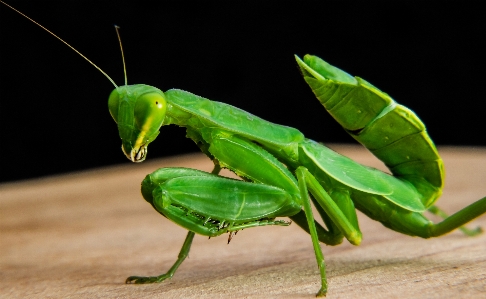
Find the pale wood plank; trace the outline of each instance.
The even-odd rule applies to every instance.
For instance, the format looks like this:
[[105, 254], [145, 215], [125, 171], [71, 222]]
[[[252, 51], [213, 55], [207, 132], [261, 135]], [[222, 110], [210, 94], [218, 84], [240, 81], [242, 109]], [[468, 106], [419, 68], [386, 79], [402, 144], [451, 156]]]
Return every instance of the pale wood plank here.
[[[210, 239], [196, 235], [191, 254], [172, 280], [156, 285], [124, 285], [124, 279], [130, 275], [155, 275], [164, 272], [174, 261], [185, 236], [185, 231], [158, 214], [142, 198], [139, 192], [140, 182], [146, 174], [162, 166], [184, 166], [210, 171], [212, 163], [201, 155], [189, 155], [133, 164], [29, 181], [0, 185], [0, 297], [5, 298], [297, 298], [312, 298], [319, 287], [319, 279], [310, 237], [295, 225], [288, 227], [265, 227], [241, 231], [228, 246], [225, 237]], [[486, 235], [468, 239], [457, 231], [438, 239], [426, 240], [400, 235], [359, 214], [364, 239], [362, 245], [355, 247], [347, 243], [335, 247], [323, 246], [328, 268], [329, 298], [486, 298]], [[486, 148], [440, 148], [448, 173], [445, 192], [439, 203], [447, 212], [453, 212], [486, 195]], [[340, 152], [369, 165], [381, 165], [362, 148], [353, 146], [333, 146]], [[486, 229], [486, 216], [482, 216], [469, 226], [480, 225]]]

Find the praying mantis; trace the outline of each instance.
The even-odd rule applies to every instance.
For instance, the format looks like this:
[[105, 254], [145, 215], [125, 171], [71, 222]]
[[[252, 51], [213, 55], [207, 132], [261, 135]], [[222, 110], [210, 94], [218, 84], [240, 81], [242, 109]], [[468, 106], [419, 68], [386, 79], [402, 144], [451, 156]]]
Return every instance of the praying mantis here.
[[[229, 233], [229, 241], [239, 229], [270, 225], [289, 226], [289, 222], [274, 219], [278, 217], [288, 217], [310, 234], [321, 276], [321, 287], [317, 295], [322, 297], [327, 291], [324, 259], [319, 242], [336, 246], [345, 238], [354, 245], [359, 245], [361, 238], [355, 208], [397, 232], [426, 238], [445, 234], [486, 212], [486, 197], [434, 225], [421, 214], [428, 209], [435, 214], [443, 214], [434, 204], [440, 195], [443, 184], [443, 169], [442, 162], [420, 119], [410, 110], [398, 104], [387, 95], [362, 79], [351, 76], [314, 56], [307, 55], [302, 59], [296, 56], [297, 64], [306, 81], [324, 106], [351, 136], [363, 144], [388, 165], [395, 177], [361, 165], [328, 149], [324, 146], [306, 138], [296, 129], [274, 124], [232, 106], [209, 100], [181, 90], [164, 91], [148, 85], [127, 85], [116, 88], [110, 95], [108, 104], [111, 115], [118, 127], [124, 153], [132, 162], [141, 162], [146, 158], [148, 145], [158, 136], [162, 126], [173, 124], [186, 128], [187, 134], [216, 165], [212, 173], [183, 168], [162, 168], [147, 176], [142, 185], [142, 196], [160, 213], [189, 231], [176, 263], [168, 272], [156, 277], [129, 276], [126, 283], [146, 283], [159, 282], [171, 277], [188, 254], [195, 233], [211, 237]], [[231, 169], [245, 181], [239, 181], [217, 176], [221, 167]], [[314, 204], [326, 228], [315, 222], [310, 203]], [[466, 234], [473, 235], [480, 231], [463, 229]]]
[[[316, 296], [326, 296], [327, 284], [324, 259], [319, 242], [337, 246], [345, 237], [351, 244], [359, 245], [362, 237], [357, 218], [356, 209], [391, 229], [404, 234], [426, 238], [442, 236], [486, 212], [486, 196], [449, 217], [433, 204], [441, 195], [444, 179], [443, 163], [423, 124], [415, 114], [363, 79], [354, 77], [314, 56], [306, 55], [303, 60], [296, 56], [296, 60], [305, 80], [328, 112], [344, 127], [346, 131], [387, 165], [393, 176], [372, 168], [363, 166], [305, 137], [296, 129], [270, 123], [244, 111], [226, 104], [212, 101], [181, 90], [163, 91], [149, 85], [127, 85], [114, 89], [109, 98], [109, 110], [119, 129], [123, 151], [129, 160], [140, 163], [146, 159], [148, 145], [158, 136], [162, 126], [171, 124], [185, 127], [188, 135], [215, 164], [212, 174], [184, 168], [162, 168], [147, 176], [142, 183], [142, 195], [159, 213], [188, 230], [187, 236], [177, 260], [168, 272], [156, 277], [130, 276], [126, 283], [147, 283], [160, 282], [172, 276], [188, 254], [195, 233], [211, 237], [229, 233], [228, 243], [236, 232], [247, 228], [270, 225], [286, 226], [290, 224], [275, 217], [288, 217], [310, 234], [321, 276], [321, 287]], [[230, 169], [247, 182], [217, 176], [221, 168]], [[422, 214], [427, 210], [445, 218], [441, 223], [434, 224]], [[314, 220], [310, 202], [313, 202], [327, 229]], [[481, 230], [461, 229], [468, 235], [477, 235]]]

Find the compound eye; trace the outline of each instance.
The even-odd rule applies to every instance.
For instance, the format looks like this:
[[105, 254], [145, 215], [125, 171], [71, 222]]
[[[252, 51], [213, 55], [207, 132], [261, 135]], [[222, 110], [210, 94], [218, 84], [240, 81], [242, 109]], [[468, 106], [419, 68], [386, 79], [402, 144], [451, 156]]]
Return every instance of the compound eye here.
[[112, 91], [109, 97], [108, 104], [109, 111], [113, 119], [118, 123], [118, 115], [120, 99], [120, 96], [116, 89]]
[[158, 131], [165, 117], [167, 106], [165, 98], [159, 93], [152, 92], [143, 94], [137, 98], [134, 110], [135, 125], [141, 132], [145, 132], [149, 136]]

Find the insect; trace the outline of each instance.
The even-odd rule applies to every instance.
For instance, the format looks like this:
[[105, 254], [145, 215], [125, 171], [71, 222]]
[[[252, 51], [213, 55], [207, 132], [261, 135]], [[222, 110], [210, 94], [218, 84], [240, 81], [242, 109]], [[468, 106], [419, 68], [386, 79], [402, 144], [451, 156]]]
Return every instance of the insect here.
[[[126, 283], [154, 283], [172, 277], [189, 252], [195, 233], [211, 237], [229, 233], [228, 242], [239, 230], [268, 225], [289, 226], [289, 222], [275, 219], [279, 217], [288, 217], [310, 234], [321, 277], [321, 288], [316, 295], [323, 296], [328, 292], [324, 259], [319, 242], [336, 246], [345, 238], [354, 245], [359, 245], [361, 238], [356, 209], [400, 233], [426, 238], [439, 236], [458, 228], [486, 211], [486, 197], [448, 217], [434, 205], [441, 193], [444, 177], [442, 161], [419, 118], [409, 109], [396, 103], [392, 98], [361, 78], [354, 77], [314, 56], [306, 55], [303, 60], [296, 56], [296, 61], [305, 80], [329, 113], [340, 123], [349, 134], [370, 150], [389, 167], [394, 176], [361, 165], [309, 139], [296, 129], [271, 123], [244, 111], [226, 104], [212, 101], [181, 90], [162, 91], [154, 87], [140, 84], [117, 87], [110, 95], [108, 103], [110, 113], [117, 124], [124, 154], [133, 162], [143, 162], [147, 155], [147, 147], [159, 135], [161, 126], [172, 124], [185, 127], [188, 135], [215, 164], [212, 173], [183, 168], [162, 168], [148, 175], [142, 183], [142, 195], [159, 213], [188, 230], [187, 236], [177, 260], [167, 273], [154, 277], [132, 276], [126, 279]], [[218, 176], [220, 168], [228, 168], [245, 180], [239, 181]], [[434, 225], [422, 214], [427, 210], [444, 217], [444, 221]], [[312, 201], [326, 227], [315, 221], [311, 208]], [[475, 235], [481, 231], [461, 228], [467, 235]]]

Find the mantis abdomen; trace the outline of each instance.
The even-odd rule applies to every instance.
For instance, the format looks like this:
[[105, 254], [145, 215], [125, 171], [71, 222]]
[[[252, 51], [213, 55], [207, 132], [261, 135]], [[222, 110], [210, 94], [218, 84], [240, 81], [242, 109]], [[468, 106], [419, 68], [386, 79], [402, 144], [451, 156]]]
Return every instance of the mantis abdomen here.
[[422, 202], [427, 207], [433, 204], [440, 195], [443, 186], [444, 178], [443, 163], [421, 120], [410, 109], [398, 104], [389, 96], [361, 78], [352, 76], [341, 70], [332, 66], [315, 56], [306, 55], [303, 60], [297, 59], [305, 80], [324, 107], [333, 117], [350, 135], [367, 148], [389, 168], [393, 175], [413, 184], [419, 193], [423, 195]]

